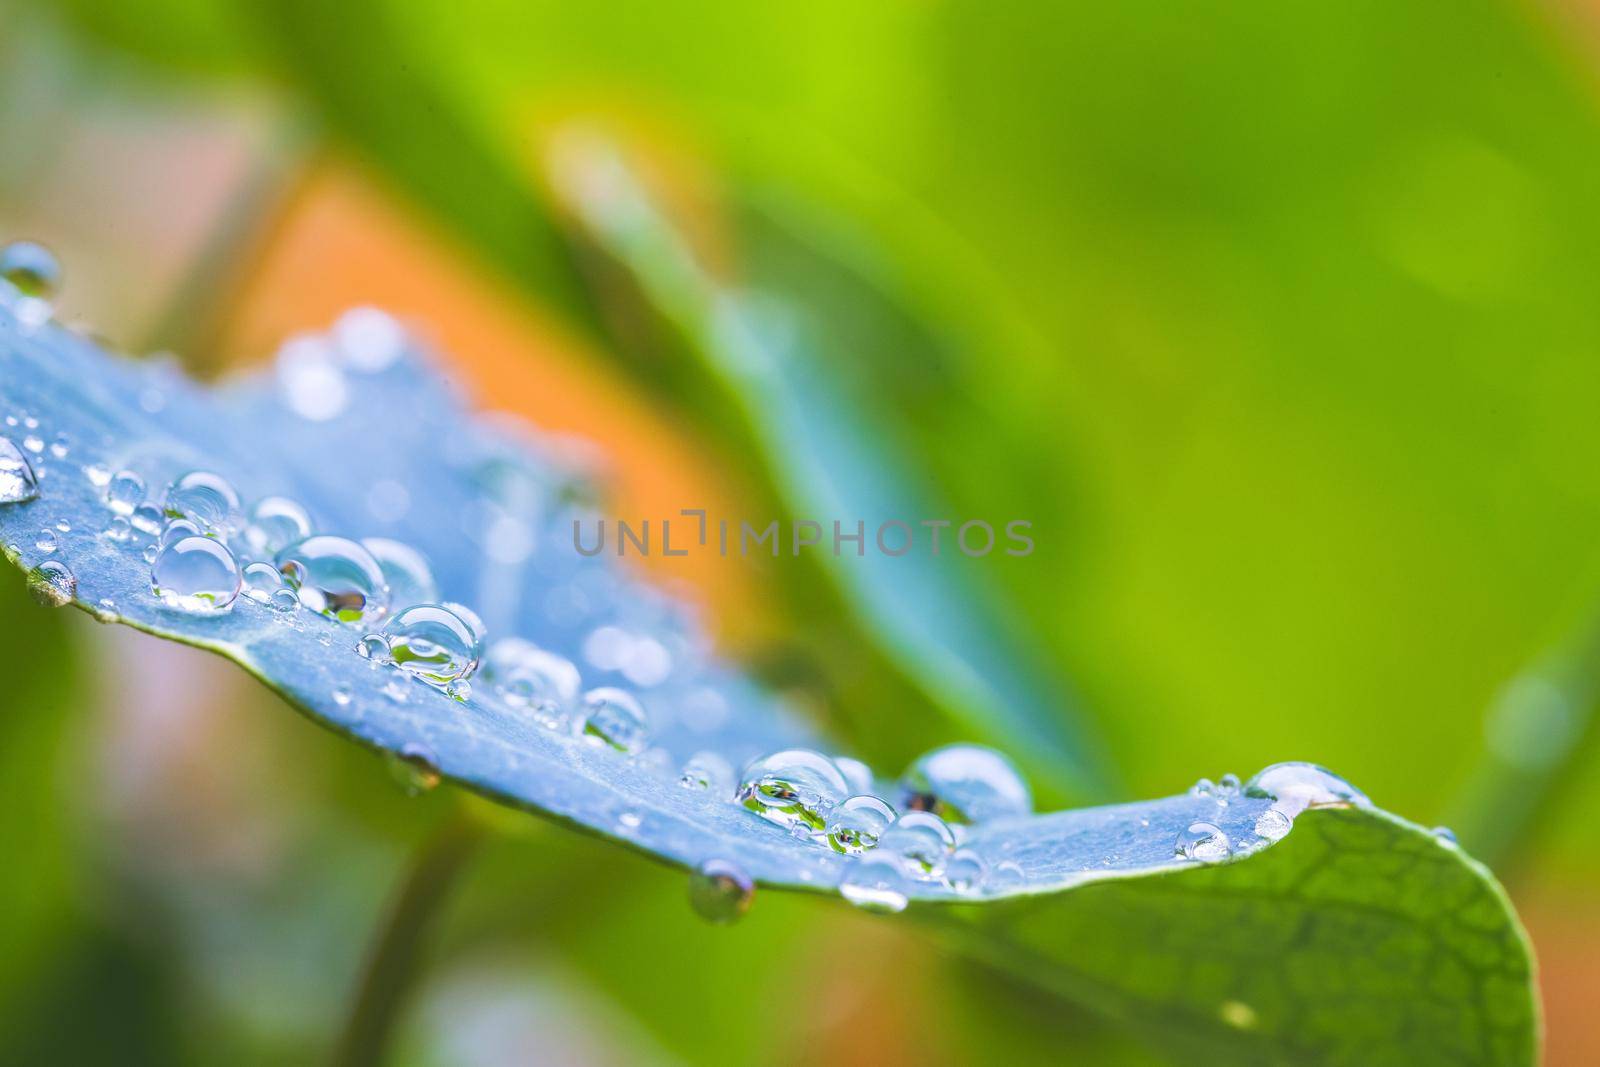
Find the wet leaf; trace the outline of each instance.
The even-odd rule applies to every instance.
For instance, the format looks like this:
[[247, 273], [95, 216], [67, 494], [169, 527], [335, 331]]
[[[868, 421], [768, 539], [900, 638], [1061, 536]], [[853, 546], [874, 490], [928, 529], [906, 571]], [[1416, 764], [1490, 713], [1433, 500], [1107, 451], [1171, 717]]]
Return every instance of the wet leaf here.
[[[441, 776], [500, 801], [569, 823], [685, 869], [725, 860], [762, 885], [831, 894], [864, 865], [731, 804], [728, 789], [686, 790], [675, 772], [694, 752], [713, 751], [737, 768], [765, 750], [822, 743], [808, 726], [712, 655], [679, 607], [610, 564], [572, 551], [569, 522], [585, 513], [578, 481], [531, 430], [478, 418], [414, 346], [378, 362], [334, 338], [302, 340], [277, 372], [204, 388], [165, 365], [119, 359], [55, 324], [27, 328], [0, 307], [0, 416], [37, 480], [38, 496], [0, 506], [6, 555], [34, 575], [56, 568], [45, 597], [234, 659], [319, 723], [401, 760], [416, 785]], [[971, 827], [964, 842], [990, 871], [978, 898], [938, 881], [908, 881], [909, 915], [1044, 987], [1197, 1048], [1265, 1060], [1297, 1055], [1309, 1062], [1370, 1062], [1371, 1048], [1405, 1049], [1411, 1062], [1530, 1062], [1534, 1032], [1528, 952], [1513, 915], [1487, 872], [1429, 833], [1375, 810], [1309, 811], [1281, 844], [1261, 829], [1271, 798], [1200, 792], [1140, 803], [993, 821]], [[169, 482], [196, 468], [223, 473], [247, 503], [273, 493], [295, 497], [310, 511], [320, 532], [402, 540], [428, 557], [443, 596], [472, 606], [491, 635], [527, 638], [582, 665], [585, 684], [631, 688], [652, 720], [647, 749], [632, 757], [568, 731], [543, 727], [483, 683], [464, 699], [358, 655], [363, 628], [242, 598], [222, 615], [179, 612], [153, 595], [145, 553], [156, 535], [120, 525], [105, 496], [120, 470], [139, 475], [153, 504]], [[602, 627], [616, 640], [655, 643], [648, 677], [627, 656], [607, 661], [590, 643]], [[1212, 867], [1175, 853], [1183, 834], [1202, 844], [1223, 843]]]

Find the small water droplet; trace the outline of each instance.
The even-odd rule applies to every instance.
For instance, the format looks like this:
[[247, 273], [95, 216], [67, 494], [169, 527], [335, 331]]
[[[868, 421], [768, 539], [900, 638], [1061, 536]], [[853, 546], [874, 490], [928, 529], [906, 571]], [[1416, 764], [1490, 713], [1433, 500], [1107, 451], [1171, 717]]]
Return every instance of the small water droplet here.
[[1239, 796], [1241, 792], [1241, 785], [1239, 777], [1232, 773], [1225, 773], [1218, 781], [1215, 788], [1215, 795], [1220, 799], [1224, 800]]
[[225, 538], [238, 530], [243, 521], [239, 496], [227, 479], [213, 472], [197, 470], [187, 472], [166, 488], [161, 508], [169, 519], [185, 519], [194, 524], [203, 533], [215, 533]]
[[168, 607], [194, 614], [212, 614], [230, 610], [241, 589], [242, 579], [237, 562], [226, 546], [211, 538], [187, 535], [163, 547], [152, 566], [151, 590]]
[[39, 532], [35, 540], [35, 546], [38, 551], [47, 554], [54, 553], [59, 546], [59, 542], [54, 532], [47, 529]]
[[383, 616], [388, 607], [388, 594], [379, 565], [369, 552], [356, 542], [337, 536], [314, 535], [284, 549], [276, 557], [276, 564], [305, 607], [326, 617], [353, 625], [375, 622]]
[[847, 796], [848, 786], [841, 772], [825, 755], [808, 749], [787, 749], [770, 754], [751, 763], [742, 774], [735, 800], [746, 808], [783, 827], [807, 833], [824, 832], [827, 814]]
[[69, 454], [71, 443], [70, 438], [64, 433], [58, 433], [50, 445], [50, 454], [57, 459], [65, 459]]
[[101, 464], [92, 464], [84, 467], [83, 472], [86, 478], [93, 487], [102, 489], [109, 483], [112, 473], [109, 468]]
[[334, 689], [332, 694], [335, 704], [341, 707], [347, 706], [351, 703], [352, 697], [352, 689], [347, 685], [339, 685]]
[[1214, 824], [1196, 821], [1178, 835], [1174, 848], [1175, 853], [1187, 859], [1207, 863], [1219, 862], [1231, 856], [1233, 850], [1227, 834]]
[[679, 784], [687, 789], [724, 794], [732, 789], [734, 782], [734, 773], [730, 764], [718, 753], [705, 751], [695, 753], [686, 761], [678, 778]]
[[389, 764], [392, 776], [408, 796], [416, 796], [434, 789], [442, 781], [437, 758], [431, 749], [420, 743], [411, 742], [403, 745], [399, 752], [389, 756]]
[[287, 586], [280, 572], [270, 564], [262, 562], [253, 562], [245, 566], [241, 573], [243, 594], [252, 601], [280, 612], [292, 610], [298, 602], [297, 598]]
[[1017, 891], [1027, 883], [1026, 874], [1018, 863], [1012, 860], [1005, 860], [993, 866], [985, 884], [985, 891], [990, 895], [1001, 895]]
[[633, 696], [625, 691], [610, 687], [602, 687], [584, 693], [580, 733], [585, 739], [631, 755], [642, 751], [649, 739], [649, 722], [645, 710]]
[[311, 535], [313, 531], [310, 516], [304, 507], [292, 499], [281, 496], [268, 496], [258, 501], [251, 510], [249, 520], [243, 532], [244, 542], [253, 557], [259, 560], [272, 559], [281, 550]]
[[1440, 842], [1451, 847], [1458, 847], [1459, 842], [1457, 836], [1453, 830], [1446, 826], [1441, 825], [1433, 828], [1432, 833]]
[[910, 888], [908, 880], [899, 864], [888, 858], [869, 855], [857, 861], [849, 867], [839, 885], [840, 893], [848, 902], [864, 910], [880, 913], [899, 913], [907, 908]]
[[579, 671], [570, 661], [520, 638], [511, 637], [497, 641], [487, 651], [482, 673], [501, 700], [512, 708], [526, 709], [539, 724], [551, 729], [564, 729], [577, 702], [581, 683]]
[[1199, 797], [1211, 797], [1215, 795], [1216, 787], [1212, 780], [1203, 776], [1195, 782], [1189, 789], [1189, 795]]
[[423, 604], [408, 607], [391, 618], [384, 627], [390, 658], [395, 665], [436, 686], [444, 686], [470, 677], [477, 669], [481, 656], [481, 642], [476, 632], [458, 613], [441, 605]]
[[37, 454], [43, 453], [45, 446], [45, 442], [41, 437], [35, 434], [29, 434], [23, 438], [23, 447], [28, 451]]
[[122, 470], [112, 476], [105, 488], [105, 502], [113, 512], [122, 515], [131, 515], [135, 508], [144, 500], [146, 489], [144, 481], [138, 474], [128, 470]]
[[363, 658], [368, 660], [377, 665], [386, 666], [392, 664], [388, 640], [386, 636], [380, 633], [368, 633], [362, 637], [356, 646], [356, 652]]
[[1270, 808], [1258, 816], [1254, 824], [1254, 831], [1257, 836], [1272, 842], [1280, 840], [1292, 830], [1292, 819], [1285, 812]]
[[159, 553], [159, 545], [152, 543], [145, 546], [141, 553], [144, 560], [148, 563], [153, 563]]
[[859, 794], [846, 799], [834, 809], [827, 821], [827, 843], [836, 851], [844, 854], [857, 855], [876, 847], [881, 837], [898, 816], [895, 809], [882, 799], [870, 794]]
[[26, 457], [8, 437], [0, 437], [0, 504], [22, 503], [38, 497], [38, 481], [32, 466]]
[[970, 849], [959, 849], [950, 857], [945, 870], [945, 880], [955, 892], [964, 895], [974, 895], [982, 892], [988, 875], [988, 865], [981, 855]]
[[438, 589], [430, 565], [422, 554], [404, 542], [385, 538], [365, 538], [361, 542], [377, 562], [389, 589], [389, 602], [393, 610], [417, 604], [437, 603], [439, 599]]
[[638, 813], [631, 811], [624, 811], [618, 817], [617, 823], [619, 828], [624, 831], [630, 831], [637, 830], [642, 824], [642, 818]]
[[125, 517], [118, 515], [111, 518], [104, 528], [103, 533], [110, 541], [124, 542], [130, 539], [132, 532], [129, 520]]
[[35, 601], [46, 606], [61, 607], [71, 602], [76, 595], [77, 587], [76, 577], [67, 565], [59, 561], [51, 560], [40, 564], [29, 573], [28, 582], [29, 590]]
[[[152, 504], [142, 503], [133, 509], [127, 519], [135, 529], [142, 533], [152, 536], [162, 532], [164, 520], [161, 510]], [[199, 533], [199, 529], [191, 523], [180, 520], [182, 529], [187, 532]]]
[[723, 924], [734, 922], [747, 912], [752, 901], [755, 888], [753, 880], [737, 865], [728, 860], [712, 859], [702, 863], [691, 873], [688, 890], [691, 906], [698, 915], [712, 923]]
[[947, 822], [959, 824], [984, 822], [994, 819], [1029, 815], [1032, 810], [1032, 798], [1028, 785], [1010, 759], [994, 749], [970, 744], [956, 744], [933, 750], [920, 758], [906, 771], [901, 783], [901, 804], [906, 810], [932, 812]]
[[955, 848], [955, 838], [948, 825], [938, 816], [926, 811], [911, 811], [900, 817], [879, 839], [879, 846], [884, 852], [896, 855], [909, 875], [915, 879], [936, 880], [943, 876], [950, 856]]

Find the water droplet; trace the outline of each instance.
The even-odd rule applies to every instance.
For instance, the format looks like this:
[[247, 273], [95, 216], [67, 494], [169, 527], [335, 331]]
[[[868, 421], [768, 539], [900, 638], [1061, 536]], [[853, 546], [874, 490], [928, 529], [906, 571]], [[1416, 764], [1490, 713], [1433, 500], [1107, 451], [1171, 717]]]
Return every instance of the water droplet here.
[[76, 577], [68, 567], [60, 561], [51, 560], [40, 564], [29, 573], [28, 582], [29, 590], [35, 601], [46, 606], [61, 607], [71, 602], [76, 595], [77, 587]]
[[41, 552], [47, 554], [54, 553], [59, 546], [59, 542], [54, 532], [47, 529], [40, 531], [35, 540], [35, 547]]
[[144, 480], [133, 471], [123, 470], [112, 476], [105, 488], [105, 502], [112, 511], [121, 515], [130, 515], [144, 499], [146, 490]]
[[393, 660], [390, 653], [388, 640], [386, 636], [380, 633], [368, 633], [361, 638], [356, 647], [356, 651], [361, 657], [370, 661], [375, 664], [386, 666], [392, 664]]
[[1245, 791], [1247, 796], [1274, 800], [1273, 807], [1292, 817], [1309, 808], [1360, 806], [1371, 806], [1368, 798], [1344, 779], [1322, 767], [1306, 762], [1285, 762], [1269, 766], [1250, 779]]
[[1014, 892], [1022, 888], [1027, 882], [1026, 874], [1017, 862], [1010, 860], [1005, 860], [995, 865], [990, 872], [984, 887], [986, 892], [991, 895], [1001, 895]]
[[243, 532], [244, 543], [255, 559], [263, 560], [272, 559], [279, 551], [312, 535], [312, 525], [310, 517], [305, 508], [292, 499], [281, 496], [269, 496], [261, 499], [251, 509], [248, 523]]
[[402, 324], [386, 311], [372, 307], [355, 307], [342, 314], [331, 329], [337, 349], [350, 367], [364, 373], [377, 373], [389, 367], [404, 351], [406, 344], [406, 332]]
[[242, 525], [241, 503], [237, 493], [227, 480], [213, 472], [198, 470], [187, 472], [167, 487], [161, 507], [168, 518], [189, 520], [203, 533], [215, 532], [226, 539]]
[[72, 527], [69, 521], [64, 519], [58, 521], [55, 526], [56, 531], [60, 533], [67, 533], [71, 531]]
[[151, 590], [166, 606], [190, 613], [215, 613], [229, 610], [240, 591], [242, 580], [237, 562], [226, 546], [213, 539], [199, 536], [186, 536], [162, 548], [152, 566]]
[[988, 874], [988, 864], [978, 853], [970, 849], [959, 849], [950, 857], [945, 870], [945, 880], [955, 892], [964, 895], [977, 894], [983, 890]]
[[389, 590], [391, 607], [397, 609], [415, 604], [437, 603], [439, 599], [438, 589], [431, 569], [425, 557], [415, 549], [400, 541], [384, 538], [367, 538], [360, 541], [378, 563]]
[[891, 859], [869, 855], [857, 861], [849, 867], [839, 885], [840, 893], [848, 902], [867, 911], [892, 914], [904, 911], [908, 904], [909, 882], [899, 865]]
[[144, 547], [141, 554], [144, 560], [149, 563], [153, 563], [159, 552], [159, 545], [152, 543]]
[[617, 823], [619, 830], [626, 832], [637, 830], [642, 824], [642, 818], [638, 813], [631, 811], [624, 811], [618, 816]]
[[55, 257], [45, 246], [29, 241], [17, 241], [0, 248], [0, 276], [25, 297], [49, 303], [53, 301], [61, 283], [61, 270]]
[[869, 766], [860, 760], [846, 756], [833, 756], [832, 761], [845, 778], [849, 791], [854, 794], [871, 794], [874, 790], [874, 776]]
[[1292, 828], [1292, 819], [1280, 810], [1269, 808], [1258, 816], [1254, 824], [1254, 831], [1256, 835], [1268, 841], [1275, 842], [1287, 835]]
[[1032, 799], [1029, 787], [1013, 763], [1000, 752], [983, 746], [958, 744], [936, 749], [919, 758], [906, 772], [901, 781], [901, 806], [912, 811], [929, 811], [952, 823], [978, 823], [1000, 818], [1024, 816], [1032, 812]]
[[481, 643], [471, 627], [455, 612], [440, 605], [422, 604], [409, 607], [390, 618], [384, 627], [390, 657], [395, 665], [437, 686], [468, 678], [476, 671], [481, 657]]
[[348, 706], [352, 699], [352, 691], [350, 687], [346, 685], [339, 685], [334, 689], [332, 694], [335, 704], [341, 707]]
[[1218, 862], [1232, 856], [1232, 846], [1225, 832], [1213, 824], [1206, 822], [1194, 822], [1178, 835], [1174, 848], [1175, 853], [1187, 859], [1207, 863]]
[[847, 796], [848, 786], [842, 774], [826, 755], [807, 749], [787, 749], [770, 754], [753, 762], [743, 772], [736, 800], [746, 808], [783, 827], [808, 833], [820, 833], [825, 829], [827, 814]]
[[326, 617], [354, 625], [375, 622], [383, 616], [388, 606], [388, 594], [379, 565], [369, 552], [356, 542], [336, 536], [314, 535], [284, 549], [275, 557], [276, 564], [305, 607]]
[[827, 819], [827, 842], [835, 851], [846, 854], [857, 855], [874, 848], [883, 834], [896, 819], [897, 814], [891, 805], [872, 794], [859, 794], [848, 798], [837, 806]]
[[1227, 799], [1239, 796], [1241, 792], [1241, 785], [1239, 777], [1235, 774], [1225, 773], [1218, 781], [1215, 788], [1215, 795], [1220, 799]]
[[690, 874], [688, 894], [692, 908], [701, 917], [713, 923], [724, 924], [734, 922], [747, 912], [752, 901], [755, 888], [753, 880], [737, 865], [727, 860], [713, 859], [702, 863]]
[[[144, 503], [134, 508], [127, 519], [136, 530], [148, 535], [155, 535], [161, 532], [164, 520], [162, 512], [155, 505]], [[185, 521], [182, 526], [197, 533], [199, 528]]]
[[45, 444], [42, 438], [35, 434], [29, 434], [23, 438], [23, 446], [26, 450], [36, 454], [44, 452]]
[[404, 744], [398, 752], [388, 757], [391, 774], [407, 795], [416, 796], [434, 789], [441, 780], [437, 757], [429, 747], [419, 743], [412, 742]]
[[253, 562], [245, 566], [241, 572], [243, 592], [246, 597], [255, 602], [281, 612], [293, 609], [298, 602], [297, 598], [287, 586], [280, 572], [270, 564], [262, 562]]
[[117, 542], [124, 542], [130, 539], [132, 533], [129, 521], [125, 516], [113, 516], [107, 523], [102, 532], [107, 539]]
[[8, 437], [0, 437], [0, 504], [20, 503], [35, 499], [38, 495], [38, 483], [34, 470], [26, 457]]
[[71, 443], [69, 436], [64, 433], [58, 433], [50, 445], [50, 454], [57, 459], [65, 459], [69, 454]]
[[686, 761], [678, 778], [679, 784], [688, 789], [725, 794], [732, 789], [734, 782], [734, 773], [730, 764], [719, 753], [707, 752], [696, 752]]
[[[203, 536], [201, 529], [193, 523], [185, 519], [172, 519], [162, 528], [158, 543], [162, 548], [186, 537], [197, 536]], [[139, 514], [137, 508], [134, 516]]]
[[500, 699], [513, 708], [527, 709], [540, 724], [548, 728], [559, 729], [564, 727], [577, 702], [582, 680], [576, 666], [566, 659], [519, 638], [504, 638], [491, 646], [485, 659], [483, 673]]
[[1210, 797], [1215, 795], [1216, 787], [1210, 778], [1202, 777], [1195, 782], [1188, 791], [1191, 796], [1202, 797]]
[[632, 755], [642, 750], [648, 742], [649, 736], [648, 718], [643, 708], [631, 694], [617, 688], [603, 687], [584, 693], [580, 735], [598, 744], [607, 745], [619, 751]]
[[1453, 830], [1446, 826], [1441, 825], [1433, 828], [1432, 832], [1435, 837], [1443, 843], [1451, 847], [1457, 847], [1459, 843], [1457, 836]]
[[109, 483], [112, 473], [109, 468], [101, 464], [93, 464], [83, 467], [83, 473], [93, 487], [102, 489]]
[[955, 838], [949, 827], [939, 816], [927, 811], [911, 811], [902, 816], [878, 839], [880, 848], [899, 857], [907, 873], [913, 877], [926, 880], [936, 880], [943, 877], [950, 855], [955, 849]]

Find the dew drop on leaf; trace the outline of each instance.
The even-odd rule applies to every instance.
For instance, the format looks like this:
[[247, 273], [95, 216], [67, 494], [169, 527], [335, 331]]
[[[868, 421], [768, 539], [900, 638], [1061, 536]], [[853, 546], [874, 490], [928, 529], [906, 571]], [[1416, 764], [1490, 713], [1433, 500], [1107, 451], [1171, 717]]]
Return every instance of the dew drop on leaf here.
[[684, 764], [678, 779], [679, 784], [687, 789], [717, 793], [732, 790], [734, 771], [727, 760], [715, 752], [704, 751], [693, 754]]
[[311, 521], [306, 509], [293, 499], [281, 496], [268, 496], [258, 501], [251, 509], [248, 523], [243, 531], [244, 543], [254, 558], [260, 560], [271, 559], [281, 550], [311, 535], [313, 531]]
[[22, 503], [38, 497], [38, 485], [36, 475], [28, 459], [8, 437], [0, 437], [0, 504]]
[[755, 888], [753, 880], [736, 864], [728, 860], [712, 859], [699, 864], [690, 876], [688, 893], [692, 908], [701, 917], [715, 924], [726, 924], [736, 921], [748, 911], [753, 898]]
[[77, 593], [77, 579], [66, 563], [51, 559], [41, 564], [30, 572], [28, 579], [29, 591], [35, 601], [46, 606], [61, 607], [71, 602]]
[[642, 751], [649, 741], [649, 724], [645, 710], [632, 695], [623, 690], [610, 687], [602, 687], [584, 693], [580, 734], [586, 739], [631, 755]]
[[742, 774], [736, 800], [746, 808], [785, 828], [818, 834], [825, 829], [827, 814], [847, 796], [848, 786], [841, 772], [825, 755], [808, 749], [787, 749], [770, 754], [750, 764]]
[[996, 750], [979, 745], [957, 744], [936, 749], [922, 756], [909, 767], [901, 781], [901, 804], [907, 810], [932, 812], [947, 822], [956, 824], [979, 823], [999, 818], [1026, 816], [1032, 812], [1032, 798], [1028, 785], [1010, 759]]
[[857, 907], [870, 912], [893, 914], [904, 911], [907, 906], [910, 889], [909, 883], [899, 864], [890, 858], [869, 855], [850, 865], [839, 885], [839, 891], [846, 900]]
[[882, 799], [870, 794], [860, 794], [846, 799], [830, 814], [827, 824], [827, 843], [838, 853], [858, 855], [875, 847], [884, 833], [896, 819], [895, 809]]
[[1207, 863], [1218, 862], [1231, 857], [1233, 850], [1227, 834], [1214, 824], [1197, 820], [1178, 834], [1174, 849], [1175, 854], [1187, 859]]
[[898, 858], [907, 874], [919, 880], [938, 880], [944, 875], [949, 858], [955, 847], [955, 838], [950, 828], [939, 816], [926, 811], [912, 811], [904, 815], [886, 830], [877, 843], [881, 850]]
[[214, 539], [198, 536], [187, 536], [163, 546], [152, 565], [151, 590], [168, 607], [194, 614], [211, 614], [230, 610], [240, 591], [242, 580], [237, 562], [227, 547]]
[[17, 241], [0, 248], [0, 276], [24, 297], [48, 303], [54, 300], [61, 283], [61, 270], [56, 257], [45, 246], [29, 241]]
[[407, 795], [416, 796], [434, 789], [441, 780], [437, 757], [429, 747], [420, 743], [408, 742], [388, 758], [391, 775]]
[[328, 535], [314, 535], [287, 547], [278, 553], [275, 563], [306, 608], [328, 618], [354, 625], [375, 622], [384, 615], [388, 604], [387, 591], [379, 565], [368, 550], [350, 539]]
[[440, 687], [470, 677], [477, 669], [481, 656], [481, 643], [476, 632], [457, 612], [438, 604], [421, 604], [406, 608], [388, 620], [382, 632], [387, 641], [389, 656], [395, 666]]
[[365, 538], [361, 542], [377, 562], [389, 591], [391, 608], [398, 609], [417, 604], [436, 603], [439, 599], [438, 589], [430, 565], [422, 554], [404, 542], [385, 538]]
[[1274, 807], [1293, 818], [1306, 809], [1333, 807], [1370, 806], [1370, 800], [1346, 780], [1325, 768], [1306, 762], [1285, 762], [1269, 766], [1252, 777], [1245, 788], [1245, 796], [1272, 800]]
[[114, 513], [122, 515], [131, 515], [136, 507], [145, 500], [146, 487], [143, 478], [130, 470], [122, 470], [112, 476], [106, 486], [104, 498], [107, 505]]

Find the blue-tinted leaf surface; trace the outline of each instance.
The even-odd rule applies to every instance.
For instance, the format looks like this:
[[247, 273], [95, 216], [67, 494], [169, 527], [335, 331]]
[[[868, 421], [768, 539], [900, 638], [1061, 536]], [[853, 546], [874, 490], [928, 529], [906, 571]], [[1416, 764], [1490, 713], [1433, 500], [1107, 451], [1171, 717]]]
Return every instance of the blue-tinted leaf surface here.
[[[166, 366], [119, 359], [54, 324], [26, 330], [0, 305], [0, 415], [36, 465], [38, 499], [0, 506], [0, 537], [8, 556], [29, 570], [53, 559], [71, 568], [81, 609], [232, 657], [317, 721], [383, 751], [425, 745], [444, 775], [491, 797], [566, 821], [681, 866], [728, 858], [765, 885], [833, 892], [851, 861], [734, 806], [725, 793], [682, 789], [672, 770], [694, 752], [714, 749], [736, 767], [768, 749], [820, 742], [805, 724], [711, 656], [680, 608], [600, 559], [586, 560], [571, 550], [572, 479], [529, 430], [478, 419], [417, 350], [375, 373], [340, 363], [334, 376], [345, 397], [337, 417], [318, 422], [294, 413], [271, 374], [207, 389]], [[1297, 831], [1272, 848], [1254, 830], [1269, 800], [1184, 794], [1155, 801], [1006, 820], [973, 828], [968, 844], [993, 865], [1015, 863], [1020, 879], [979, 901], [935, 883], [914, 883], [911, 909], [974, 952], [1049, 988], [1193, 1048], [1264, 1061], [1292, 1053], [1307, 1062], [1358, 1063], [1374, 1041], [1409, 1051], [1411, 1062], [1529, 1062], [1535, 1029], [1526, 942], [1488, 873], [1427, 832], [1374, 810], [1305, 813]], [[652, 636], [672, 652], [672, 674], [639, 691], [665, 760], [635, 759], [534, 724], [481, 687], [461, 701], [357, 656], [358, 630], [300, 610], [282, 614], [243, 598], [225, 615], [199, 617], [165, 608], [150, 592], [145, 535], [117, 541], [102, 532], [112, 517], [86, 467], [138, 472], [155, 501], [171, 478], [196, 467], [223, 472], [249, 501], [271, 493], [299, 498], [325, 533], [402, 538], [430, 557], [444, 596], [474, 606], [494, 636], [520, 635], [581, 662], [584, 637], [605, 624]], [[1241, 847], [1232, 862], [1206, 869], [1173, 853], [1178, 833], [1204, 819]], [[509, 552], [499, 538], [507, 521], [536, 533], [532, 553]], [[621, 674], [585, 668], [585, 685], [630, 683]], [[37, 546], [47, 528], [59, 544], [48, 553]]]

